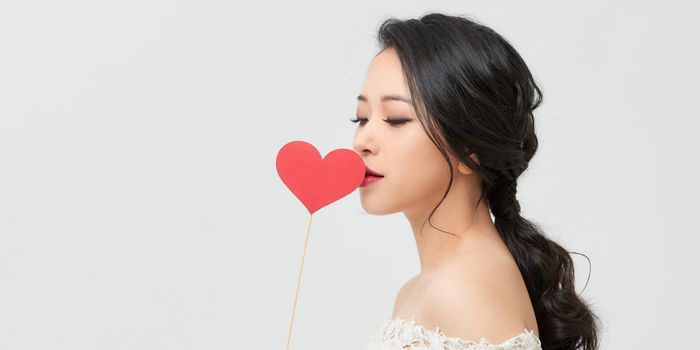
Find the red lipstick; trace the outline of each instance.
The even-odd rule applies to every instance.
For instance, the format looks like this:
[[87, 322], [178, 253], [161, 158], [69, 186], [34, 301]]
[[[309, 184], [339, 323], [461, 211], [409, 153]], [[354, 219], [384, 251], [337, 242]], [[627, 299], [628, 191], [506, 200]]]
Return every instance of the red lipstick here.
[[364, 187], [369, 185], [382, 179], [384, 176], [366, 166], [366, 171], [364, 179], [360, 187]]

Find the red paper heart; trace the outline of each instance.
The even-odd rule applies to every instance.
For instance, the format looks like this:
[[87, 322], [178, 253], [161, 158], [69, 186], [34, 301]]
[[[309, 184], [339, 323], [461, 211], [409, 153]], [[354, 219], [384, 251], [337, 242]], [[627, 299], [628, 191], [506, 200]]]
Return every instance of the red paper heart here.
[[276, 160], [276, 166], [279, 177], [291, 191], [304, 205], [311, 214], [323, 207], [338, 200], [351, 193], [363, 183], [365, 172], [365, 165], [361, 157], [354, 151], [347, 149], [337, 149], [330, 152], [322, 159], [318, 150], [312, 145], [303, 141], [293, 141], [288, 143], [279, 150]]

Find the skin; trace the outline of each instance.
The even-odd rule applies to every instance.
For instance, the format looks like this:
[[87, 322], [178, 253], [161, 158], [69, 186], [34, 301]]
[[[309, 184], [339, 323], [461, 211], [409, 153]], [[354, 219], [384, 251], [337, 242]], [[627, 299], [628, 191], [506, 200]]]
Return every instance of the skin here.
[[[354, 135], [353, 148], [363, 159], [366, 165], [385, 177], [371, 185], [359, 188], [362, 208], [369, 214], [382, 215], [402, 212], [409, 221], [416, 242], [421, 268], [420, 273], [406, 282], [397, 294], [392, 317], [407, 319], [415, 318], [417, 323], [432, 331], [437, 327], [448, 336], [477, 341], [483, 337], [496, 344], [522, 332], [526, 328], [539, 335], [533, 309], [524, 282], [516, 264], [492, 221], [485, 198], [473, 212], [480, 193], [481, 178], [450, 154], [453, 167], [453, 184], [448, 194], [431, 219], [434, 226], [457, 235], [457, 237], [439, 231], [426, 222], [423, 228], [423, 236], [419, 234], [424, 222], [442, 197], [449, 182], [450, 170], [444, 158], [421, 125], [411, 104], [397, 99], [382, 101], [381, 97], [387, 95], [410, 97], [399, 59], [394, 49], [390, 48], [379, 53], [370, 63], [357, 105], [356, 115], [360, 120]], [[410, 119], [403, 124], [391, 125], [384, 119]], [[479, 158], [472, 155], [477, 163]]]

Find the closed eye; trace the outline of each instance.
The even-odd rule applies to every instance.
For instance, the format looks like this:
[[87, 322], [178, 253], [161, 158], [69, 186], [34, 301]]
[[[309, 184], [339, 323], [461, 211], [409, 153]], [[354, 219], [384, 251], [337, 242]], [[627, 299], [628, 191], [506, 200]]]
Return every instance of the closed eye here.
[[[404, 124], [412, 120], [413, 119], [405, 118], [388, 118], [383, 120], [393, 126]], [[367, 123], [367, 118], [356, 117], [355, 119], [350, 119], [351, 122], [355, 123], [359, 123], [360, 127]]]

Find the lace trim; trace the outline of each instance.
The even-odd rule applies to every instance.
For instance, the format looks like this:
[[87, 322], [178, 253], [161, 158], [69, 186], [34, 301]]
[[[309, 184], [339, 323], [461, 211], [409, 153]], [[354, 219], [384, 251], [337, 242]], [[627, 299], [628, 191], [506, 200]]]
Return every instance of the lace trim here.
[[538, 337], [534, 334], [534, 330], [524, 329], [524, 332], [514, 336], [498, 344], [494, 344], [482, 337], [479, 342], [446, 336], [437, 326], [434, 332], [417, 324], [415, 318], [408, 320], [399, 318], [383, 320], [379, 323], [366, 350], [403, 350], [407, 349], [422, 350], [541, 350], [541, 343]]

